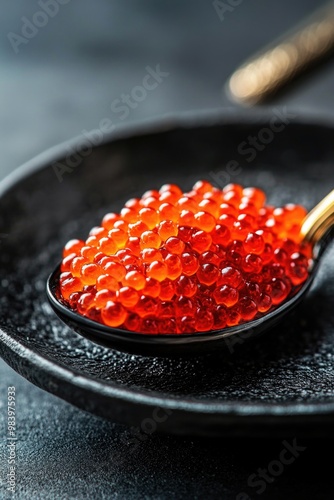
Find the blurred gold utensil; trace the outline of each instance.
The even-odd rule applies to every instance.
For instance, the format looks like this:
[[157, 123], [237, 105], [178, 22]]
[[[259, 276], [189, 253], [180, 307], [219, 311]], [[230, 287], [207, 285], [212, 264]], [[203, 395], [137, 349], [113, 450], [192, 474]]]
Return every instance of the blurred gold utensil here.
[[332, 2], [325, 7], [313, 14], [307, 21], [303, 23], [303, 27], [296, 28], [282, 39], [249, 60], [233, 73], [228, 83], [228, 91], [232, 99], [241, 104], [250, 106], [261, 102], [279, 90], [283, 86], [326, 55], [334, 49], [334, 4]]

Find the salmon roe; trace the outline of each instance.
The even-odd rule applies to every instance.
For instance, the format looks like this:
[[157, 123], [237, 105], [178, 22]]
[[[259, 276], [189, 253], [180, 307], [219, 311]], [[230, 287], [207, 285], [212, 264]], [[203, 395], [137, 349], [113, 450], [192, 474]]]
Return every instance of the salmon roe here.
[[301, 241], [300, 228], [307, 211], [301, 206], [290, 204], [280, 207], [267, 206], [264, 192], [258, 188], [229, 184], [222, 191], [207, 181], [197, 181], [190, 192], [183, 192], [177, 185], [167, 184], [156, 190], [147, 191], [142, 197], [129, 200], [119, 213], [107, 213], [99, 226], [92, 229], [85, 241], [73, 239], [64, 246], [59, 285], [61, 295], [67, 306], [82, 315], [111, 327], [150, 334], [178, 334], [209, 331], [237, 325], [263, 316], [294, 294], [308, 277], [311, 264], [312, 249]]

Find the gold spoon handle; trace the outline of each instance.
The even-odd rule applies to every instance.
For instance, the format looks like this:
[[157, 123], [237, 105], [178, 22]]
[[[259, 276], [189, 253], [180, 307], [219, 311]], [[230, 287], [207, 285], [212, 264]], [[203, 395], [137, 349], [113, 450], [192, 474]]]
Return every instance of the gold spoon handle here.
[[297, 29], [293, 34], [284, 38], [280, 42], [273, 45], [259, 55], [254, 57], [238, 69], [231, 77], [229, 83], [229, 92], [232, 98], [241, 104], [248, 105], [253, 105], [258, 103], [270, 96], [295, 77], [314, 63], [334, 49], [334, 7], [332, 3], [313, 15], [302, 29]]
[[334, 189], [316, 206], [311, 210], [302, 223], [301, 232], [304, 241], [311, 244], [313, 247], [320, 242], [331, 227], [334, 227]]

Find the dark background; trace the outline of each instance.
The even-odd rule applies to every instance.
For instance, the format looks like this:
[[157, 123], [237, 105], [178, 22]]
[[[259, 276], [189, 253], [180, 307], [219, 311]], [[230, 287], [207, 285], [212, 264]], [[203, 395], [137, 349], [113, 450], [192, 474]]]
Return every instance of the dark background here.
[[[220, 20], [211, 1], [169, 0], [126, 0], [117, 2], [104, 0], [72, 0], [59, 7], [59, 12], [26, 43], [19, 46], [16, 55], [8, 38], [10, 32], [21, 34], [24, 16], [30, 20], [41, 8], [37, 1], [16, 0], [12, 2], [1, 0], [0, 35], [0, 133], [1, 153], [0, 178], [48, 147], [97, 127], [103, 117], [112, 120], [116, 127], [127, 123], [181, 111], [236, 108], [221, 90], [229, 75], [243, 60], [294, 25], [322, 3], [317, 0], [245, 0], [228, 12], [224, 20]], [[30, 499], [133, 498], [212, 498], [235, 499], [242, 490], [257, 499], [256, 489], [247, 487], [247, 480], [252, 473], [276, 459], [283, 448], [281, 440], [205, 440], [152, 435], [130, 454], [126, 442], [132, 437], [127, 428], [104, 421], [80, 411], [35, 387], [0, 361], [1, 435], [5, 424], [5, 398], [8, 386], [16, 386], [17, 396], [18, 455], [17, 468], [18, 477], [16, 498]], [[306, 448], [262, 494], [260, 498], [325, 499], [333, 497], [331, 464], [326, 461], [325, 449], [332, 447], [332, 441], [312, 440], [297, 435], [297, 442]], [[267, 105], [268, 108], [288, 106], [300, 115], [334, 116], [334, 58]], [[112, 102], [141, 83], [148, 65], [155, 68], [157, 64], [170, 75], [123, 120], [109, 108]], [[0, 480], [4, 499], [4, 478], [1, 472]]]

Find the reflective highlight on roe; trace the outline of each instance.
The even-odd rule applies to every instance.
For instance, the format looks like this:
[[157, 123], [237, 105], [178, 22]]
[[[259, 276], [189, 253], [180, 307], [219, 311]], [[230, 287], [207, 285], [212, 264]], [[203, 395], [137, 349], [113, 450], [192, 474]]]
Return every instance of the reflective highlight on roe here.
[[222, 191], [204, 180], [197, 182], [189, 192], [183, 192], [177, 185], [167, 184], [156, 190], [147, 191], [141, 198], [130, 199], [119, 213], [107, 213], [99, 226], [92, 228], [86, 241], [74, 239], [68, 242], [64, 248], [59, 285], [61, 295], [67, 306], [81, 315], [111, 327], [149, 334], [180, 334], [222, 329], [259, 318], [272, 310], [294, 294], [308, 277], [312, 254], [311, 247], [301, 241], [300, 230], [306, 211], [302, 206], [291, 204], [276, 208], [267, 204], [264, 192], [258, 188], [229, 184]]

